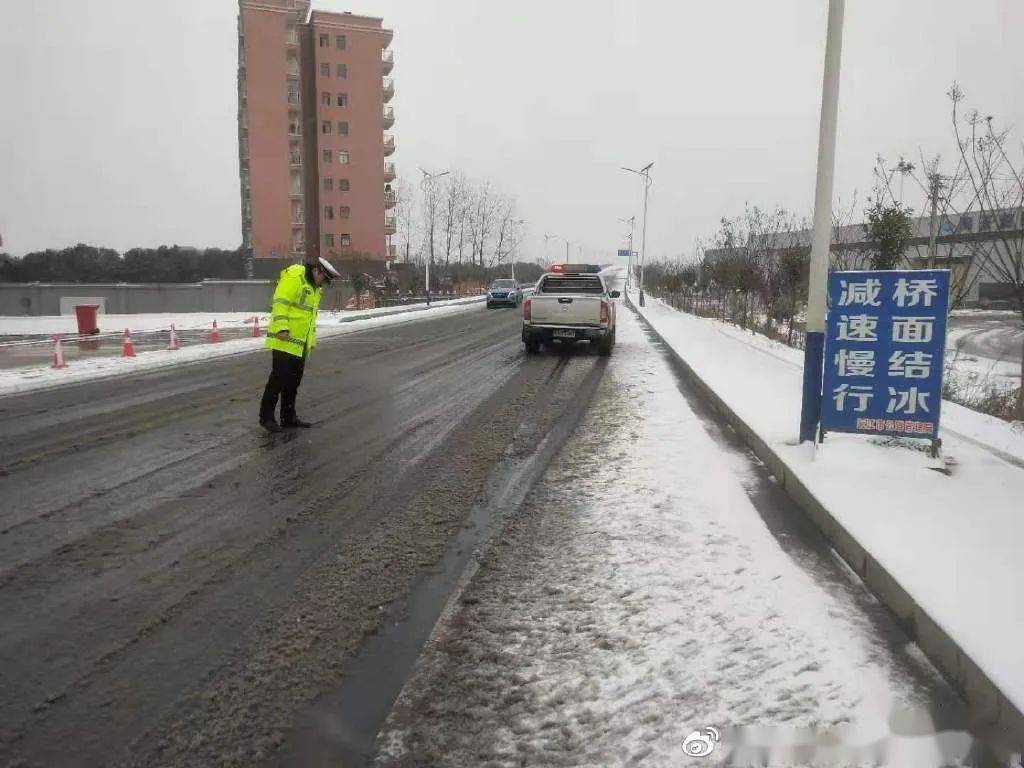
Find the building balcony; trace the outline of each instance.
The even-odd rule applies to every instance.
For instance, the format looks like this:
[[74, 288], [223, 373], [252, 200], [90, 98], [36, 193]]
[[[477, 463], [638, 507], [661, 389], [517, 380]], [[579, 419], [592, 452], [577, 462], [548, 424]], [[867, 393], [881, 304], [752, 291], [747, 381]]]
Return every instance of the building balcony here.
[[392, 50], [388, 49], [382, 49], [382, 74], [387, 75], [391, 73], [394, 65], [394, 54]]
[[393, 235], [397, 233], [397, 224], [396, 217], [392, 216], [386, 216], [385, 219], [385, 235]]
[[394, 82], [392, 78], [388, 77], [382, 78], [383, 96], [385, 103], [391, 100], [395, 93]]
[[397, 195], [395, 191], [391, 190], [386, 190], [384, 193], [384, 201], [385, 209], [391, 209], [397, 205]]
[[396, 177], [396, 170], [394, 162], [384, 162], [384, 176], [385, 182], [389, 183], [393, 181]]
[[384, 152], [385, 156], [389, 156], [394, 153], [396, 148], [394, 135], [385, 133], [383, 137]]
[[288, 105], [293, 106], [300, 106], [300, 98], [298, 94], [288, 94], [287, 101]]
[[390, 106], [385, 106], [383, 112], [384, 128], [389, 129], [393, 126], [395, 121], [394, 108]]
[[289, 159], [290, 166], [293, 168], [301, 168], [303, 163], [301, 154], [292, 154]]

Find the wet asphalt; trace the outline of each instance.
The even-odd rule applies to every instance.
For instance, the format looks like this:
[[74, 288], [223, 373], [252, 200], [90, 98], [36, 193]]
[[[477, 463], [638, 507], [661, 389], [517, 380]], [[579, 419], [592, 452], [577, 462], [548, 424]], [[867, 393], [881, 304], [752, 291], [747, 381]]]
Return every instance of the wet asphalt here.
[[[522, 497], [581, 417], [606, 363], [588, 350], [526, 358], [522, 352], [517, 311], [475, 308], [454, 315], [372, 329], [323, 341], [311, 358], [299, 397], [299, 415], [316, 422], [312, 429], [267, 436], [255, 423], [269, 355], [256, 353], [0, 400], [0, 766], [310, 764], [316, 755], [334, 761], [350, 741], [369, 742], [405, 679], [398, 673], [388, 685], [375, 684], [378, 671], [410, 668], [475, 544]], [[369, 680], [361, 689], [343, 682]]]

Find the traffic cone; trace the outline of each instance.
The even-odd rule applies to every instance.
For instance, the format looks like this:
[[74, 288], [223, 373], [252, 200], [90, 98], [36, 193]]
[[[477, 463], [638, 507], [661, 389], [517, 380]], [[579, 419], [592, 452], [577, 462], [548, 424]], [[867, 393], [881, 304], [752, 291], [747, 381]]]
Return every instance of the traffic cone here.
[[168, 350], [180, 350], [180, 344], [176, 334], [175, 326], [172, 323], [170, 333], [170, 340]]
[[135, 357], [135, 354], [130, 334], [130, 330], [126, 327], [124, 335], [122, 357]]
[[210, 339], [210, 343], [218, 343], [221, 341], [220, 334], [216, 320], [213, 320], [213, 326], [212, 331]]
[[253, 328], [252, 335], [254, 338], [260, 336], [260, 330], [258, 320], [258, 315], [254, 315], [253, 322]]
[[55, 344], [53, 356], [53, 362], [51, 367], [55, 369], [62, 369], [68, 367], [68, 366], [64, 359], [61, 338], [59, 335], [54, 337]]

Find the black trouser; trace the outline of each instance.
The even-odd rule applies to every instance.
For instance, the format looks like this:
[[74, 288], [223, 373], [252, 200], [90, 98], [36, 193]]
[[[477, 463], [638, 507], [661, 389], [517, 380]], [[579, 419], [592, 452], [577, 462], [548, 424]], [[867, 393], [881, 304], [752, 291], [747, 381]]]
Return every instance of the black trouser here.
[[305, 359], [279, 350], [272, 350], [272, 369], [261, 401], [260, 412], [260, 422], [274, 420], [279, 394], [281, 399], [281, 421], [284, 423], [295, 419], [296, 415], [295, 407], [297, 392], [303, 376]]

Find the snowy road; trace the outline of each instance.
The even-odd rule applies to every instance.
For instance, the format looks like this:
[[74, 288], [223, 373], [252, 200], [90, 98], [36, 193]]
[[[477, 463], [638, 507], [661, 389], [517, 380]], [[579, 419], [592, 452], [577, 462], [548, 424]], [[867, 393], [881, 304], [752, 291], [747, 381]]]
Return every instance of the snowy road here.
[[1024, 338], [1024, 331], [1019, 314], [1013, 312], [977, 311], [955, 313], [950, 317], [948, 347], [959, 349], [963, 354], [972, 355], [992, 361], [1004, 361], [1020, 363]]
[[[267, 374], [267, 353], [254, 353], [0, 399], [0, 766], [253, 765], [303, 748], [306, 738], [292, 730], [312, 705], [360, 667], [353, 659], [370, 638], [408, 613], [411, 590], [439, 566], [487, 487], [523, 479], [528, 464], [508, 462], [509, 452], [529, 459], [556, 448], [581, 415], [607, 364], [594, 354], [526, 359], [519, 338], [519, 314], [479, 309], [348, 333], [322, 341], [312, 356], [299, 397], [299, 414], [319, 422], [312, 430], [268, 436], [255, 425], [257, 402]], [[428, 632], [447, 595], [441, 591], [416, 604]], [[413, 641], [403, 653], [410, 666], [420, 648]]]
[[[662, 350], [631, 313], [621, 307], [618, 346], [584, 420], [444, 619], [379, 739], [378, 766], [588, 766], [712, 764], [685, 756], [682, 741], [698, 728], [816, 727], [857, 724], [850, 743], [863, 745], [887, 738], [888, 765], [943, 765], [930, 734], [946, 731], [947, 748], [964, 750], [966, 718], [960, 701], [878, 604], [838, 560], [749, 455], [700, 408]], [[794, 731], [769, 730], [759, 744], [794, 738]], [[851, 750], [837, 764], [856, 764]], [[791, 755], [771, 764], [794, 765]]]

